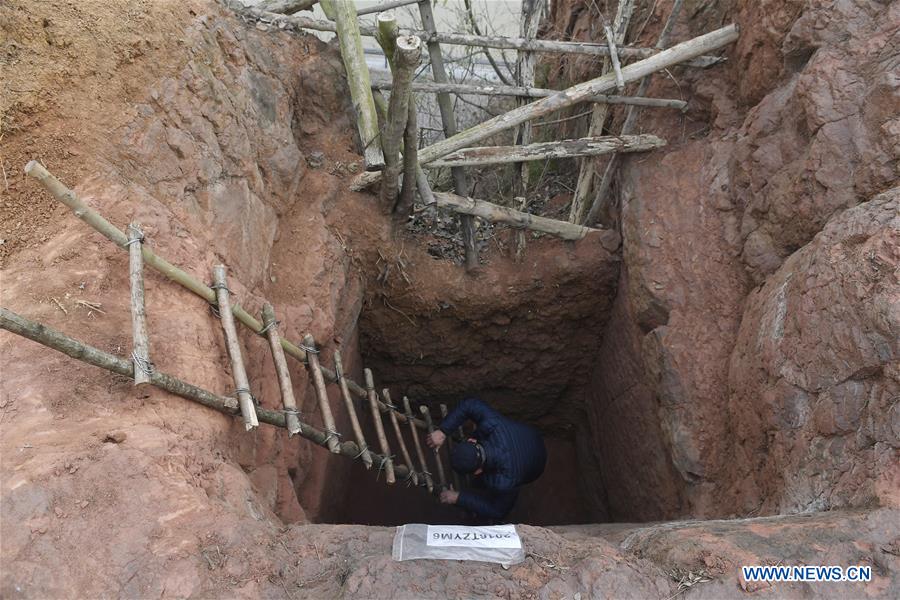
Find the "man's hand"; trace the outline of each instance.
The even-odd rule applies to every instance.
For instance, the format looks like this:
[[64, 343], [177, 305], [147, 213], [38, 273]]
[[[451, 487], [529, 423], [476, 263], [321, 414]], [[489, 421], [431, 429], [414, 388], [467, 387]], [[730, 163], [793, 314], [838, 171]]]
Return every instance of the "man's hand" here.
[[443, 490], [440, 495], [440, 503], [445, 504], [454, 505], [457, 501], [459, 496], [459, 492], [452, 490]]
[[446, 439], [446, 435], [440, 430], [435, 430], [426, 437], [426, 442], [429, 447], [437, 450], [442, 446]]

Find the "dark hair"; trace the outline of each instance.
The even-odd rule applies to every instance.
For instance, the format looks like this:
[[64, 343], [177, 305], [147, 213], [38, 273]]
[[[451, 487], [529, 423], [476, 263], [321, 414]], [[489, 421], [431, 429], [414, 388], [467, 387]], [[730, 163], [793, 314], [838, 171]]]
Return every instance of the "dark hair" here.
[[467, 441], [453, 445], [451, 453], [451, 465], [454, 470], [459, 473], [464, 474], [472, 473], [482, 466], [484, 459], [483, 450], [479, 444]]

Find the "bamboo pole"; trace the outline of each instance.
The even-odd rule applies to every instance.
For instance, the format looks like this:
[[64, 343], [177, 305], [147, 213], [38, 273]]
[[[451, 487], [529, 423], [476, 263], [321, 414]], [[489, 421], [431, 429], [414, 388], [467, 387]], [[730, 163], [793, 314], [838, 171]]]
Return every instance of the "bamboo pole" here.
[[[452, 152], [472, 145], [479, 141], [490, 137], [528, 120], [538, 118], [589, 99], [615, 88], [615, 75], [607, 74], [597, 78], [581, 83], [529, 104], [500, 115], [446, 139], [420, 150], [419, 155], [420, 163], [427, 164]], [[720, 48], [735, 41], [739, 35], [736, 25], [730, 25], [679, 44], [652, 56], [622, 68], [622, 74], [626, 82], [637, 80], [647, 75], [683, 62], [706, 52]], [[351, 189], [365, 188], [378, 180], [379, 174], [373, 172], [366, 177], [358, 176]]]
[[[63, 184], [37, 161], [33, 160], [25, 166], [25, 172], [42, 184], [53, 197], [72, 210], [76, 216], [118, 246], [125, 248], [128, 240], [126, 234], [113, 225], [101, 215], [89, 207], [71, 190]], [[142, 244], [141, 251], [145, 264], [153, 268], [172, 281], [184, 287], [214, 306], [217, 305], [217, 297], [214, 290], [189, 274], [155, 254], [151, 248]], [[264, 336], [263, 324], [236, 303], [230, 308], [234, 318], [258, 335]], [[303, 363], [307, 363], [307, 353], [297, 345], [281, 337], [281, 344], [286, 354]], [[346, 381], [351, 392], [358, 397], [367, 399], [367, 392], [363, 387], [348, 378]], [[328, 381], [336, 381], [335, 374], [324, 366], [320, 366], [321, 372]], [[413, 419], [414, 426], [424, 430], [426, 425], [421, 419]], [[382, 412], [389, 410], [382, 406]], [[403, 423], [407, 417], [401, 416]]]
[[[440, 453], [438, 448], [433, 449], [435, 460], [437, 464], [439, 485], [442, 490], [447, 488], [447, 483], [446, 476]], [[420, 405], [420, 410], [425, 420], [428, 429], [428, 433], [431, 434], [434, 430], [433, 423], [428, 406], [424, 405]]]
[[[0, 328], [38, 343], [44, 346], [60, 352], [72, 358], [128, 378], [133, 378], [134, 368], [133, 363], [78, 341], [47, 326], [27, 319], [0, 306]], [[155, 370], [151, 375], [151, 384], [163, 390], [232, 416], [239, 414], [239, 403], [233, 398], [218, 395], [180, 380], [170, 375]], [[282, 428], [286, 427], [285, 415], [280, 412], [267, 410], [260, 407], [257, 411], [260, 422]], [[326, 433], [308, 424], [304, 424], [299, 435], [323, 447], [327, 445], [329, 437]], [[359, 449], [354, 442], [345, 442], [340, 445], [339, 451], [341, 455], [352, 458], [358, 455]], [[410, 473], [405, 466], [399, 464], [395, 473], [402, 478]], [[373, 453], [374, 460], [381, 460], [381, 455]]]
[[274, 13], [289, 15], [297, 12], [303, 10], [311, 9], [320, 0], [263, 0], [254, 6], [257, 9]]
[[[404, 34], [417, 36], [426, 41], [433, 41], [439, 44], [459, 45], [511, 50], [525, 50], [539, 53], [578, 54], [601, 56], [609, 56], [609, 47], [605, 44], [538, 39], [528, 40], [521, 38], [498, 36], [486, 36], [456, 33], [435, 32], [431, 34], [426, 30], [403, 30]], [[336, 32], [336, 24], [296, 14], [287, 16], [248, 7], [240, 11], [245, 16], [260, 22], [276, 24], [280, 29], [297, 31], [304, 29], [327, 32]], [[658, 53], [652, 48], [621, 47], [617, 48], [620, 57], [644, 59], [653, 56]], [[723, 62], [725, 58], [714, 56], [693, 56], [683, 61], [684, 65], [699, 68], [706, 68]], [[359, 30], [362, 36], [374, 37], [376, 28], [372, 26], [360, 25]], [[427, 0], [419, 0], [420, 5]], [[324, 10], [326, 3], [321, 2]], [[714, 48], [705, 52], [712, 52]]]
[[[454, 489], [458, 491], [461, 490], [461, 487], [459, 475], [451, 466], [451, 473], [454, 485]], [[439, 405], [442, 421], [446, 419], [448, 414], [448, 409], [446, 404], [442, 403]], [[453, 441], [451, 436], [447, 434], [447, 443], [448, 461], [452, 448]]]
[[289, 370], [277, 329], [278, 324], [275, 318], [274, 308], [267, 301], [263, 306], [261, 314], [270, 347], [281, 392], [283, 406], [286, 417], [286, 427], [289, 433], [289, 437], [301, 432], [301, 426], [298, 413]]
[[[418, 5], [420, 16], [425, 33], [422, 39], [426, 40], [430, 59], [433, 81], [440, 83], [447, 83], [449, 79], [446, 72], [435, 20], [432, 9], [431, 0], [419, 0]], [[475, 219], [467, 215], [460, 217], [460, 223], [464, 252], [466, 270], [471, 270], [477, 268], [479, 262], [475, 236]], [[450, 138], [457, 134], [458, 130], [453, 102], [448, 93], [438, 93], [436, 97], [441, 118], [445, 138]], [[455, 192], [460, 195], [467, 196], [469, 192], [469, 181], [465, 170], [460, 167], [455, 167], [450, 170]]]
[[218, 265], [213, 268], [213, 279], [216, 290], [220, 319], [224, 333], [229, 356], [231, 360], [232, 374], [236, 388], [235, 392], [238, 398], [246, 430], [251, 430], [259, 424], [244, 364], [230, 303], [229, 292], [226, 281], [226, 266]]
[[334, 367], [337, 378], [337, 382], [349, 416], [356, 441], [359, 447], [362, 460], [367, 470], [371, 469], [373, 461], [370, 453], [359, 421], [354, 403], [347, 386], [344, 374], [341, 353], [337, 350], [334, 351]]
[[[497, 96], [517, 96], [527, 98], [542, 98], [556, 94], [559, 90], [532, 87], [527, 86], [483, 85], [459, 83], [450, 83], [440, 84], [430, 81], [416, 81], [411, 84], [411, 91], [416, 92], [444, 92], [474, 95]], [[600, 104], [619, 104], [658, 108], [668, 108], [680, 110], [686, 109], [688, 103], [684, 100], [601, 94], [588, 100]], [[392, 90], [392, 82], [383, 80], [376, 80], [371, 83], [374, 90]]]
[[319, 352], [316, 347], [315, 340], [311, 334], [305, 334], [304, 343], [307, 353], [307, 363], [320, 409], [322, 413], [323, 421], [328, 437], [327, 441], [329, 450], [333, 453], [340, 453], [339, 434], [336, 429], [334, 418], [331, 409], [324, 379], [318, 356]]
[[[614, 155], [606, 165], [601, 181], [595, 193], [592, 205], [582, 223], [590, 223], [595, 222], [603, 206], [607, 203], [606, 199], [609, 195], [613, 177], [619, 165], [620, 157]], [[685, 0], [675, 0], [668, 18], [657, 40], [656, 49], [663, 50], [668, 44], [670, 35]], [[635, 128], [640, 111], [634, 107], [629, 107], [621, 131], [622, 136], [629, 133]], [[650, 79], [649, 73], [640, 80], [636, 96], [644, 96], [649, 88]], [[680, 44], [671, 49], [677, 48]]]
[[[596, 161], [591, 159], [585, 159], [580, 161], [579, 175], [570, 209], [569, 222], [580, 224], [589, 206], [589, 202], [596, 175]], [[634, 7], [634, 0], [619, 0], [613, 24], [613, 37], [618, 46], [624, 44]], [[609, 112], [608, 104], [594, 103], [588, 132], [589, 136], [601, 135]], [[605, 58], [601, 70], [601, 75], [609, 72], [611, 65], [609, 58]]]
[[463, 198], [450, 193], [434, 192], [437, 207], [467, 214], [472, 214], [491, 222], [506, 224], [516, 228], [524, 228], [549, 234], [567, 240], [578, 240], [583, 238], [590, 232], [604, 232], [608, 230], [593, 229], [583, 226], [529, 214], [483, 201], [470, 198]]
[[335, 26], [342, 57], [345, 67], [350, 94], [355, 112], [367, 170], [381, 170], [385, 165], [384, 158], [379, 140], [378, 121], [372, 96], [369, 72], [365, 59], [355, 6], [352, 0], [329, 0], [334, 9]]
[[143, 275], [143, 260], [141, 250], [143, 235], [136, 223], [132, 223], [127, 227], [129, 260], [130, 299], [132, 320], [133, 348], [132, 359], [134, 363], [134, 385], [143, 387], [150, 382], [150, 375], [153, 369], [149, 353], [149, 339], [146, 318], [145, 295]]
[[[432, 477], [428, 469], [425, 456], [416, 429], [411, 426], [410, 428], [417, 457], [419, 461], [422, 473], [424, 477], [426, 486], [430, 494], [434, 489]], [[408, 397], [403, 396], [403, 406], [408, 422], [412, 423], [413, 415]]]
[[601, 155], [616, 152], [638, 152], [651, 150], [666, 145], [666, 141], [654, 135], [645, 134], [634, 136], [604, 136], [536, 143], [526, 145], [475, 147], [462, 149], [426, 165], [426, 168], [437, 168], [455, 165], [478, 165], [510, 163], [551, 159]]
[[389, 444], [385, 433], [374, 385], [374, 379], [371, 370], [366, 368], [364, 374], [372, 416], [377, 436], [381, 450], [384, 456], [378, 470], [384, 469], [386, 474], [386, 483], [391, 484], [396, 482], [394, 467]]
[[[390, 214], [394, 210], [397, 200], [400, 174], [402, 170], [400, 159], [400, 149], [409, 115], [410, 85], [414, 71], [421, 59], [421, 40], [414, 36], [408, 37], [404, 36], [394, 40], [395, 49], [392, 62], [393, 87], [388, 106], [388, 118], [382, 138], [385, 163], [380, 198], [381, 209], [384, 214]], [[386, 51], [391, 45], [386, 44]]]
[[399, 445], [402, 457], [409, 469], [410, 475], [413, 485], [418, 485], [418, 476], [414, 469], [413, 463], [404, 439], [397, 416], [398, 408], [392, 404], [389, 390], [385, 387], [382, 391], [382, 396], [390, 409], [389, 416], [391, 424]]
[[613, 32], [610, 26], [604, 24], [604, 30], [609, 50], [609, 56], [610, 60], [616, 80], [616, 86], [619, 91], [624, 91], [625, 86], [625, 82], [621, 72], [621, 67], [617, 51], [615, 37]]

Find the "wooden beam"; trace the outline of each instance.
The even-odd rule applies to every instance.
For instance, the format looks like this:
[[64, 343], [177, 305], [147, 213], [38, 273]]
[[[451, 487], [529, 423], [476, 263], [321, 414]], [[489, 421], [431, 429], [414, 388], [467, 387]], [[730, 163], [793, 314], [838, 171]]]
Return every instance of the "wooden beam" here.
[[[444, 468], [438, 448], [434, 448], [433, 451], [435, 459], [437, 464], [439, 484], [442, 490], [447, 488], [447, 482]], [[433, 423], [428, 406], [424, 405], [420, 405], [420, 412], [422, 413], [428, 429], [428, 433], [431, 434], [434, 430]]]
[[393, 48], [393, 55], [390, 63], [393, 76], [393, 89], [388, 103], [387, 120], [382, 138], [385, 163], [380, 196], [381, 213], [388, 214], [392, 213], [397, 202], [399, 179], [403, 166], [400, 160], [400, 151], [409, 116], [410, 86], [415, 69], [421, 60], [421, 40], [414, 36], [394, 37], [389, 23], [394, 25], [393, 31], [397, 30], [395, 18], [387, 21], [388, 15], [381, 14], [379, 18], [379, 26], [384, 34], [378, 39], [387, 53]]
[[[544, 0], [523, 0], [521, 4], [520, 36], [529, 40], [535, 39], [541, 19]], [[518, 50], [516, 64], [516, 84], [527, 88], [534, 86], [536, 57], [535, 53], [525, 50]], [[513, 192], [515, 196], [526, 196], [530, 184], [529, 177], [530, 171], [524, 161], [514, 167], [517, 176], [513, 177]], [[513, 137], [517, 145], [529, 145], [532, 141], [532, 125], [530, 121], [526, 121], [517, 127]], [[516, 106], [527, 104], [529, 100], [521, 98], [516, 98]], [[516, 246], [524, 251], [524, 246]]]
[[611, 26], [605, 25], [604, 30], [609, 50], [609, 56], [614, 73], [616, 77], [616, 87], [620, 92], [624, 91], [625, 86], [625, 82], [621, 72], [621, 67], [616, 46], [616, 43]]
[[246, 430], [251, 430], [259, 424], [244, 364], [230, 303], [230, 293], [227, 285], [225, 265], [218, 265], [213, 268], [213, 279], [216, 290], [219, 314], [232, 367], [232, 376], [236, 387], [235, 392], [238, 399]]
[[[62, 353], [72, 358], [128, 378], [133, 378], [134, 367], [131, 361], [125, 360], [78, 341], [47, 326], [27, 319], [7, 309], [0, 307], [0, 328]], [[240, 413], [238, 403], [234, 398], [221, 396], [185, 382], [165, 373], [156, 370], [152, 373], [150, 383], [160, 389], [232, 416]], [[286, 425], [285, 415], [280, 412], [267, 410], [260, 407], [256, 410], [260, 421], [283, 429]], [[300, 436], [324, 447], [328, 444], [329, 436], [324, 432], [304, 422]], [[339, 454], [352, 458], [359, 454], [359, 447], [354, 442], [343, 442], [339, 448]], [[406, 466], [397, 466], [396, 474], [401, 477], [406, 477], [409, 473]], [[374, 460], [382, 460], [382, 455], [373, 453]]]
[[304, 10], [310, 9], [320, 0], [263, 0], [253, 7], [259, 10], [288, 15]]
[[[432, 478], [427, 466], [425, 457], [416, 428], [410, 427], [416, 454], [420, 464], [421, 471], [425, 480], [425, 484], [429, 492], [433, 492], [434, 487]], [[403, 401], [404, 413], [408, 422], [412, 423], [413, 415], [408, 397], [404, 396]]]
[[[125, 248], [128, 240], [126, 234], [113, 225], [97, 212], [86, 205], [73, 190], [69, 189], [39, 163], [33, 159], [25, 166], [25, 173], [34, 178], [56, 199], [69, 208], [80, 219], [121, 248]], [[141, 250], [145, 264], [153, 268], [172, 281], [182, 286], [214, 306], [217, 305], [217, 298], [214, 290], [186, 272], [154, 253], [148, 245], [142, 245]], [[262, 324], [238, 304], [234, 304], [231, 308], [234, 318], [258, 335], [264, 336]], [[306, 350], [282, 337], [281, 344], [286, 354], [304, 364], [308, 363]], [[348, 377], [346, 381], [351, 392], [358, 397], [367, 398], [366, 390]], [[336, 381], [335, 373], [321, 365], [321, 372], [328, 381]], [[413, 419], [414, 427], [425, 430], [425, 423], [420, 419]], [[405, 422], [406, 417], [401, 415], [401, 421]]]
[[[614, 74], [607, 74], [597, 78], [581, 83], [529, 104], [500, 115], [446, 139], [420, 150], [419, 155], [420, 163], [426, 164], [457, 150], [467, 147], [531, 119], [535, 119], [582, 102], [615, 88], [616, 83]], [[734, 42], [739, 37], [736, 25], [729, 25], [672, 47], [648, 58], [622, 68], [622, 74], [626, 82], [637, 80], [647, 75], [685, 61], [709, 51], [717, 49]], [[358, 176], [350, 189], [364, 188], [378, 180], [380, 174], [372, 173], [366, 177]]]
[[[458, 491], [461, 489], [460, 479], [458, 473], [451, 468], [450, 469], [454, 484], [454, 489]], [[439, 406], [442, 420], [446, 419], [448, 414], [448, 409], [446, 404], [441, 403]], [[449, 456], [451, 452], [453, 443], [451, 435], [447, 435], [446, 444]]]
[[414, 486], [418, 484], [418, 475], [415, 471], [411, 457], [404, 439], [402, 433], [399, 422], [397, 418], [398, 408], [392, 404], [389, 389], [385, 388], [382, 391], [382, 396], [390, 409], [388, 413], [391, 424], [399, 445], [402, 457], [410, 471], [410, 478]]
[[379, 470], [383, 469], [386, 474], [386, 483], [391, 484], [396, 482], [395, 472], [389, 444], [386, 436], [374, 386], [374, 378], [371, 370], [367, 368], [364, 371], [364, 375], [372, 417], [376, 432], [377, 437], [384, 457], [379, 466]]
[[304, 338], [304, 344], [307, 350], [307, 365], [322, 415], [324, 425], [328, 436], [327, 443], [329, 450], [333, 453], [340, 453], [339, 433], [337, 431], [334, 418], [332, 413], [325, 383], [318, 356], [319, 352], [312, 334], [306, 334]]
[[[440, 84], [428, 81], [420, 81], [411, 83], [411, 91], [416, 92], [446, 92], [464, 94], [494, 96], [516, 96], [528, 98], [539, 98], [546, 97], [556, 94], [559, 90], [520, 86], [484, 85], [456, 83]], [[688, 103], [682, 100], [613, 95], [599, 95], [589, 99], [589, 101], [604, 104], [617, 104], [634, 105], [646, 107], [669, 108], [680, 110], [686, 109]], [[392, 90], [392, 82], [383, 80], [377, 80], [372, 83], [373, 89], [382, 90]]]
[[[423, 41], [441, 44], [459, 45], [512, 50], [526, 50], [539, 53], [581, 54], [599, 56], [609, 56], [609, 47], [605, 44], [537, 39], [532, 40], [501, 36], [484, 36], [455, 33], [436, 32], [431, 36], [428, 31], [416, 30], [403, 30], [403, 34], [419, 36]], [[280, 29], [291, 30], [308, 30], [328, 32], [336, 32], [336, 24], [329, 21], [318, 20], [298, 14], [290, 15], [282, 15], [249, 7], [239, 12], [247, 17], [260, 22], [276, 24]], [[682, 61], [686, 66], [705, 68], [724, 62], [722, 57], [696, 55]], [[630, 47], [618, 47], [618, 53], [620, 57], [645, 59], [657, 54], [654, 49]], [[375, 37], [375, 26], [359, 25], [361, 35]], [[712, 52], [715, 48], [705, 51]]]
[[480, 200], [465, 198], [449, 193], [434, 192], [437, 207], [453, 211], [477, 216], [491, 222], [506, 224], [515, 228], [523, 228], [541, 232], [567, 240], [578, 240], [583, 238], [591, 232], [606, 232], [606, 230], [595, 229], [566, 222], [533, 215]]
[[381, 13], [392, 9], [414, 4], [415, 4], [421, 0], [390, 0], [392, 1], [383, 2], [374, 6], [357, 9], [357, 15], [362, 16], [370, 14]]
[[361, 458], [367, 470], [371, 469], [373, 462], [370, 452], [361, 427], [353, 400], [348, 389], [344, 375], [341, 353], [335, 349], [334, 356], [334, 368], [337, 378], [337, 382], [349, 416], [356, 441], [360, 449]]
[[652, 150], [666, 145], [666, 141], [654, 135], [645, 134], [630, 136], [604, 136], [536, 143], [519, 146], [496, 146], [465, 148], [425, 165], [425, 169], [461, 165], [467, 166], [523, 162], [559, 158], [568, 158], [586, 156], [593, 156], [617, 152], [636, 152]]
[[261, 314], [272, 355], [279, 384], [286, 420], [286, 427], [289, 433], [289, 437], [301, 432], [301, 426], [289, 370], [277, 328], [278, 324], [275, 318], [274, 308], [267, 301], [263, 306]]
[[145, 296], [143, 274], [143, 258], [141, 252], [141, 248], [143, 241], [143, 235], [136, 223], [132, 223], [127, 227], [129, 260], [130, 300], [132, 320], [133, 348], [132, 358], [135, 368], [134, 386], [143, 386], [150, 383], [150, 378], [153, 368], [149, 353], [149, 338], [146, 320]]
[[345, 67], [350, 94], [355, 112], [367, 170], [381, 170], [384, 166], [384, 158], [379, 140], [378, 120], [372, 95], [369, 72], [365, 59], [355, 5], [352, 0], [329, 0], [334, 9], [335, 25], [342, 57]]

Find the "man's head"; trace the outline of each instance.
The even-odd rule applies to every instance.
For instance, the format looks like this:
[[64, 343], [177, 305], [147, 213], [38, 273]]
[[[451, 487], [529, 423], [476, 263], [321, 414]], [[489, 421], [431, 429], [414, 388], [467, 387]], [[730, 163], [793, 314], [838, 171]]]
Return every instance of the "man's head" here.
[[463, 474], [480, 474], [483, 468], [484, 462], [484, 451], [481, 445], [471, 438], [468, 440], [454, 445], [451, 452], [451, 466], [457, 472]]

